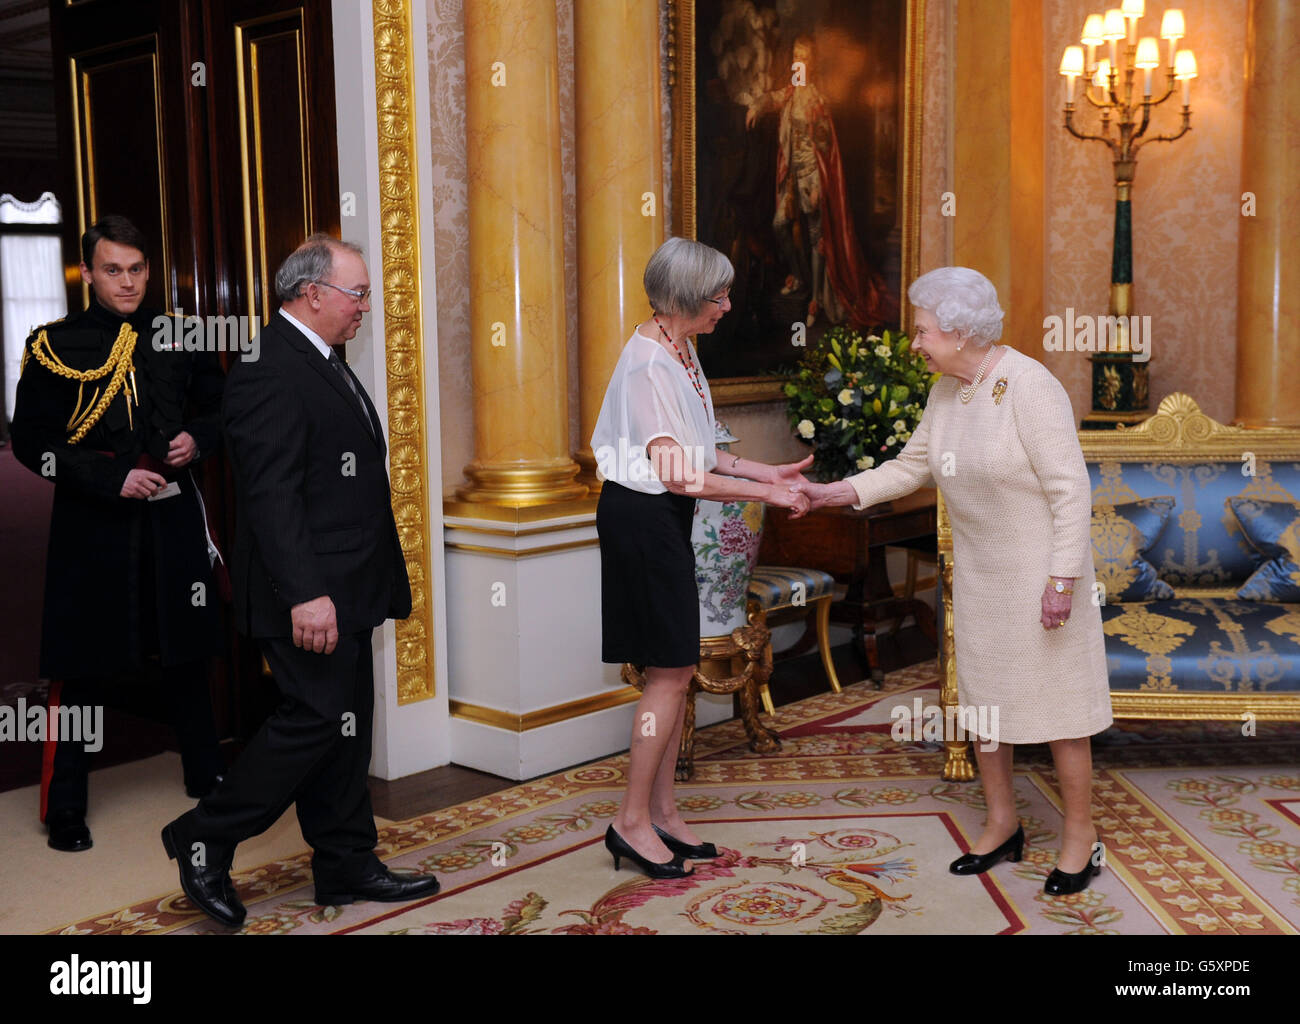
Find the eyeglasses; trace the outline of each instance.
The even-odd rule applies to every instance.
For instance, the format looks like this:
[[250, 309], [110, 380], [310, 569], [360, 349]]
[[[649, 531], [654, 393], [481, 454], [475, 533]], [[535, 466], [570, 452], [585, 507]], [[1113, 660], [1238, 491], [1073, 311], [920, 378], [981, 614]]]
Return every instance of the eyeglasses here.
[[359, 302], [363, 302], [367, 300], [371, 293], [371, 289], [368, 288], [362, 291], [345, 288], [325, 281], [315, 281], [316, 284], [332, 288], [353, 298]]
[[706, 297], [706, 301], [712, 302], [717, 305], [721, 305], [725, 301], [729, 300], [729, 291], [719, 298]]

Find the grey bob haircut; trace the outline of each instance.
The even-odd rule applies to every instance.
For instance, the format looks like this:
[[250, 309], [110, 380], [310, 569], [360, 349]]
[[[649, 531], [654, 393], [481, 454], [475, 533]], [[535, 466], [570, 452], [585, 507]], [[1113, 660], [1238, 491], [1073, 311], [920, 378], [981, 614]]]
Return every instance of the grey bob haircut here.
[[705, 301], [732, 285], [735, 269], [724, 254], [700, 242], [681, 237], [670, 237], [652, 255], [644, 271], [643, 283], [650, 305], [655, 312], [678, 316], [694, 316], [699, 313]]
[[364, 256], [362, 248], [354, 243], [343, 241], [323, 233], [315, 233], [310, 236], [282, 263], [275, 276], [275, 288], [277, 296], [282, 304], [300, 296], [302, 287], [306, 284], [326, 280], [332, 269], [334, 249], [346, 249]]

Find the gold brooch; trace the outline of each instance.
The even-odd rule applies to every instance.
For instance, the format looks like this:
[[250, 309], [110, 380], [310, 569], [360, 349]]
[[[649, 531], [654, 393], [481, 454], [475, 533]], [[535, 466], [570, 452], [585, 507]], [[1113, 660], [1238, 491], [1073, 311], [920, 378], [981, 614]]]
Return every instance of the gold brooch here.
[[1007, 378], [1003, 377], [997, 380], [992, 391], [992, 395], [995, 405], [1000, 405], [1001, 400], [1007, 389]]

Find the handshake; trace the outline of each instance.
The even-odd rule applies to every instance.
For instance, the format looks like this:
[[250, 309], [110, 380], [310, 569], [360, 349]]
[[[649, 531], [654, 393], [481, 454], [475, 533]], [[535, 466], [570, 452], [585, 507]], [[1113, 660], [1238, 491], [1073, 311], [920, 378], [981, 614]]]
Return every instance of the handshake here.
[[768, 494], [764, 499], [767, 504], [790, 510], [789, 519], [797, 519], [818, 508], [835, 505], [850, 505], [856, 503], [858, 497], [851, 484], [844, 480], [823, 484], [812, 482], [802, 475], [802, 471], [812, 462], [812, 455], [799, 463], [775, 466]]

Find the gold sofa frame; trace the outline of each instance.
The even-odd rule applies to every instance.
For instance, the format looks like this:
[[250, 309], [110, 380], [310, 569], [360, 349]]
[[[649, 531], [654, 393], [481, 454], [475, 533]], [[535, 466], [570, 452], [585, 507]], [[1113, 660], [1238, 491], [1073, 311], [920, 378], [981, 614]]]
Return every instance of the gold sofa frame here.
[[[1112, 462], [1196, 463], [1204, 461], [1239, 462], [1248, 451], [1261, 461], [1300, 461], [1300, 428], [1247, 428], [1224, 425], [1203, 414], [1194, 400], [1184, 393], [1173, 393], [1160, 403], [1157, 413], [1129, 429], [1079, 431], [1079, 439], [1087, 463]], [[1210, 720], [1241, 721], [1247, 713], [1262, 721], [1300, 721], [1300, 693], [1184, 693], [1112, 691], [1111, 700], [1115, 719]], [[953, 557], [951, 526], [941, 494], [938, 503], [938, 543], [944, 628], [940, 640], [941, 705], [947, 722], [956, 721], [947, 710], [958, 705], [952, 597]], [[975, 769], [968, 756], [968, 740], [945, 738], [947, 756], [943, 774], [945, 780], [970, 781]], [[1228, 588], [1180, 587], [1174, 589], [1178, 597], [1229, 598], [1236, 592]]]

